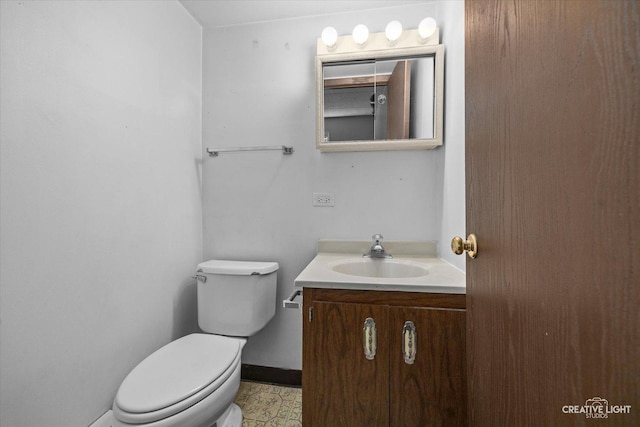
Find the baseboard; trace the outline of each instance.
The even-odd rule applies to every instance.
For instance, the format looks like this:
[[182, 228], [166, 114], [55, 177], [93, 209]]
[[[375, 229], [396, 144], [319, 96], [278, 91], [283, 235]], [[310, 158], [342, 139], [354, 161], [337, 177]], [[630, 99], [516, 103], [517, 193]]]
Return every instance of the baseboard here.
[[295, 387], [301, 387], [302, 383], [302, 375], [301, 370], [293, 370], [270, 367], [242, 364], [241, 369], [241, 379], [246, 380]]

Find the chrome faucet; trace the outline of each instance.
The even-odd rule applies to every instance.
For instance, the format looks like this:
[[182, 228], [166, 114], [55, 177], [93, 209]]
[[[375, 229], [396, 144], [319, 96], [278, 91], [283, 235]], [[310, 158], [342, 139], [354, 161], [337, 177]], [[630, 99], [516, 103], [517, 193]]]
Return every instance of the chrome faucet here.
[[367, 253], [363, 254], [363, 257], [376, 258], [392, 258], [391, 254], [387, 254], [384, 248], [381, 243], [384, 237], [380, 234], [376, 234], [372, 236], [373, 243], [371, 247]]

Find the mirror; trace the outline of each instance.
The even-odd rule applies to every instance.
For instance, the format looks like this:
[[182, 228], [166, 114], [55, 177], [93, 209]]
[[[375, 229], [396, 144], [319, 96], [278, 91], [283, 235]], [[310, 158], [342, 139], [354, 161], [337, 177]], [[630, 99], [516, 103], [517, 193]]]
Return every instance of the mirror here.
[[425, 45], [363, 49], [353, 52], [320, 53], [320, 44], [316, 64], [317, 126], [317, 148], [321, 151], [363, 151], [386, 150], [431, 149], [442, 144], [442, 126], [444, 47], [438, 44]]

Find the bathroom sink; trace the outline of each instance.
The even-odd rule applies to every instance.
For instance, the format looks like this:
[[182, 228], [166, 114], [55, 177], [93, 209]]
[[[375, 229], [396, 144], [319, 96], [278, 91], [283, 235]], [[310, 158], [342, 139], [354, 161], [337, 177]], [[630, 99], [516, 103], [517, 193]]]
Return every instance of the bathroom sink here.
[[437, 248], [435, 242], [403, 241], [386, 242], [385, 249], [394, 257], [373, 259], [361, 255], [371, 250], [372, 245], [370, 241], [326, 240], [320, 239], [318, 243], [316, 255], [296, 278], [294, 282], [297, 290], [304, 288], [323, 289], [364, 290], [439, 293], [466, 293], [466, 274], [437, 256]]
[[407, 278], [424, 276], [428, 274], [428, 266], [424, 266], [414, 262], [402, 260], [386, 259], [358, 258], [360, 259], [351, 259], [334, 262], [329, 266], [335, 272], [353, 276], [383, 278]]

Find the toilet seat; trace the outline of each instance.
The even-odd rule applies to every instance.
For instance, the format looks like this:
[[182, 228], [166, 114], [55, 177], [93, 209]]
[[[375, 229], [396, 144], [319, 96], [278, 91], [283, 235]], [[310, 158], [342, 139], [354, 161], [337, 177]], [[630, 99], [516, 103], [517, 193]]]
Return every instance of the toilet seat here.
[[114, 401], [113, 410], [117, 419], [126, 423], [137, 424], [151, 423], [177, 414], [209, 396], [224, 384], [239, 366], [242, 345], [240, 339], [208, 334], [191, 334], [170, 343], [153, 353], [135, 367], [122, 383]]

